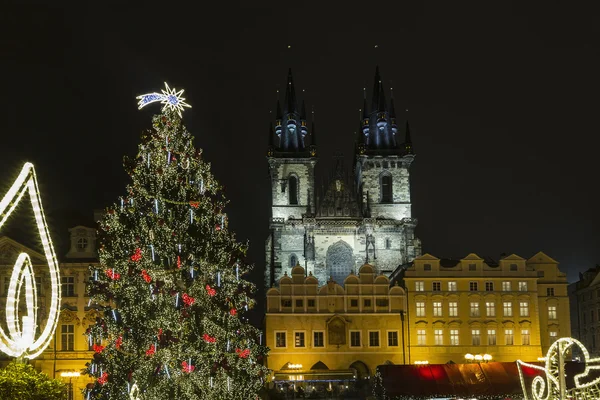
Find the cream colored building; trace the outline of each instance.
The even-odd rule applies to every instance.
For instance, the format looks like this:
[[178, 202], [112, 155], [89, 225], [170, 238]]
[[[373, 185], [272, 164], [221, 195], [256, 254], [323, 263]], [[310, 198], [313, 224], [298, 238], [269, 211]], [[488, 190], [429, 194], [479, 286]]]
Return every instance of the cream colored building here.
[[[54, 338], [42, 354], [30, 362], [36, 370], [44, 372], [49, 376], [71, 384], [72, 399], [83, 400], [81, 390], [92, 380], [85, 376], [69, 378], [60, 376], [64, 372], [80, 372], [92, 358], [93, 352], [85, 334], [86, 329], [95, 322], [98, 312], [88, 305], [89, 299], [86, 295], [86, 283], [90, 275], [89, 265], [98, 265], [95, 243], [95, 229], [80, 226], [70, 229], [70, 249], [64, 258], [58, 254], [62, 288], [62, 303], [59, 321]], [[0, 321], [4, 320], [6, 297], [13, 267], [18, 254], [24, 252], [30, 255], [38, 288], [38, 326], [45, 326], [51, 290], [47, 263], [44, 255], [5, 236], [0, 238], [0, 279], [1, 283], [0, 310]], [[8, 362], [10, 358], [2, 354], [2, 364]]]
[[596, 357], [600, 356], [600, 264], [580, 274], [580, 279], [576, 282], [570, 285], [571, 294], [570, 299], [573, 305], [572, 310], [573, 326], [572, 333], [573, 337], [581, 341], [587, 349], [592, 357]]
[[344, 287], [333, 281], [319, 287], [318, 281], [311, 273], [306, 277], [304, 268], [298, 265], [292, 269], [291, 276], [284, 275], [279, 281], [279, 286], [268, 290], [265, 323], [266, 344], [270, 349], [267, 366], [274, 371], [272, 379], [276, 383], [301, 381], [309, 391], [316, 385], [345, 384], [354, 380], [367, 379], [374, 374], [376, 366], [387, 363], [401, 364], [407, 362], [404, 346], [406, 338], [406, 325], [402, 315], [405, 302], [405, 291], [399, 286], [390, 286], [389, 279], [383, 275], [376, 275], [373, 267], [365, 263], [360, 269], [358, 275], [350, 274], [343, 283]]
[[570, 322], [566, 275], [559, 270], [557, 261], [540, 252], [527, 260], [516, 255], [507, 256], [496, 263], [487, 262], [475, 254], [470, 254], [461, 260], [442, 260], [428, 254], [416, 258], [408, 268], [399, 271], [392, 278], [402, 280], [407, 292], [408, 351], [408, 363], [423, 361], [436, 364], [465, 362], [465, 355], [490, 355], [493, 361], [510, 362], [520, 359], [526, 361], [536, 361], [545, 354], [550, 345], [556, 338], [570, 335]]

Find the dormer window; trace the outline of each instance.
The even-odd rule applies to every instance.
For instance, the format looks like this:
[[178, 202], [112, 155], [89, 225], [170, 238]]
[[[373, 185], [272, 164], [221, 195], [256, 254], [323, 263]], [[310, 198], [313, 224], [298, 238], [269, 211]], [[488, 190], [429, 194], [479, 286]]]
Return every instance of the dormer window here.
[[88, 241], [87, 238], [79, 238], [77, 241], [77, 247], [79, 251], [87, 249], [88, 245]]

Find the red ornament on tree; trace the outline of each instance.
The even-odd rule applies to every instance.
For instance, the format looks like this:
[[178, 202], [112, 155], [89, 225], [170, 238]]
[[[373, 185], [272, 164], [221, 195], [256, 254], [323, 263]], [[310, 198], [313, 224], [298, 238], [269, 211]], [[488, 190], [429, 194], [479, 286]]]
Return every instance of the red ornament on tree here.
[[152, 356], [156, 351], [156, 347], [153, 343], [148, 350], [146, 352], [146, 356]]
[[198, 201], [190, 201], [189, 203], [191, 207], [196, 208], [196, 209], [200, 207], [199, 206], [200, 202]]
[[122, 345], [123, 339], [122, 335], [121, 337], [120, 335], [115, 342], [115, 347], [118, 349], [120, 349]]
[[194, 371], [196, 367], [191, 364], [189, 364], [185, 361], [183, 361], [181, 365], [182, 365], [182, 371], [186, 373], [190, 373]]
[[108, 379], [108, 374], [107, 372], [103, 372], [101, 376], [101, 377], [98, 378], [97, 382], [101, 385], [103, 385], [107, 383]]
[[184, 302], [187, 306], [191, 306], [195, 301], [195, 298], [192, 297], [185, 293], [182, 296], [182, 298]]
[[177, 256], [177, 268], [181, 268], [181, 261], [180, 256]]
[[216, 224], [215, 229], [216, 231], [220, 231], [221, 229], [221, 228], [220, 224]]
[[140, 248], [137, 248], [132, 256], [130, 257], [132, 261], [136, 262], [140, 261], [142, 257], [142, 253]]
[[105, 273], [109, 278], [113, 280], [117, 280], [120, 279], [120, 274], [114, 271], [114, 269], [109, 269], [105, 271]]
[[216, 295], [216, 291], [213, 287], [212, 289], [209, 285], [206, 285], [206, 289], [208, 294], [212, 297]]
[[206, 333], [203, 336], [203, 340], [208, 343], [214, 343], [216, 342], [216, 338], [211, 336]]
[[235, 316], [237, 314], [237, 310], [234, 308], [233, 307], [230, 311], [230, 315]]
[[151, 276], [150, 276], [146, 270], [142, 270], [141, 274], [144, 280], [148, 283], [150, 283], [152, 280]]
[[93, 347], [94, 352], [97, 353], [101, 353], [105, 347], [105, 346], [100, 345], [96, 344], [94, 344]]
[[236, 348], [236, 352], [240, 358], [248, 358], [248, 357], [250, 354], [250, 350], [248, 349], [242, 350], [238, 348]]

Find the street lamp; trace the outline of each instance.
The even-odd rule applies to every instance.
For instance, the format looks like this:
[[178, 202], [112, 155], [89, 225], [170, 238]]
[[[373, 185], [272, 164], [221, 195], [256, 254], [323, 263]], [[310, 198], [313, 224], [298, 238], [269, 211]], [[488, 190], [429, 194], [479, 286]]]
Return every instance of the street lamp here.
[[68, 400], [73, 400], [73, 395], [72, 378], [75, 377], [77, 378], [81, 375], [80, 372], [74, 371], [65, 371], [60, 374], [64, 378], [68, 377], [69, 378], [68, 389]]

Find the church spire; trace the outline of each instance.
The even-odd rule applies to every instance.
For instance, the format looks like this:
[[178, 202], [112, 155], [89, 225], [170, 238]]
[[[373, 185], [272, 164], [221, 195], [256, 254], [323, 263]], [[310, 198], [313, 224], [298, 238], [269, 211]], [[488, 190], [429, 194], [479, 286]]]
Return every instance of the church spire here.
[[406, 131], [405, 135], [404, 148], [405, 154], [413, 154], [412, 143], [411, 137], [409, 123], [407, 119], [406, 124]]
[[289, 114], [296, 113], [298, 112], [297, 108], [297, 104], [295, 90], [291, 68], [289, 68], [288, 77], [287, 81], [284, 108], [284, 113]]

